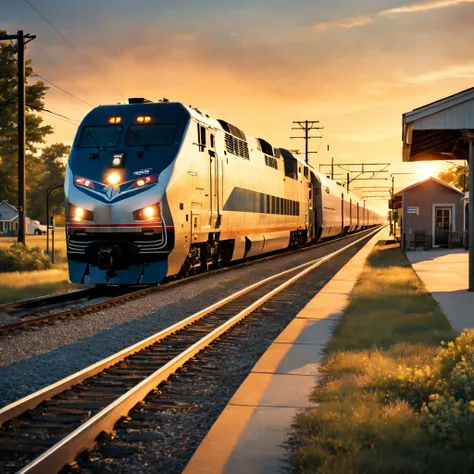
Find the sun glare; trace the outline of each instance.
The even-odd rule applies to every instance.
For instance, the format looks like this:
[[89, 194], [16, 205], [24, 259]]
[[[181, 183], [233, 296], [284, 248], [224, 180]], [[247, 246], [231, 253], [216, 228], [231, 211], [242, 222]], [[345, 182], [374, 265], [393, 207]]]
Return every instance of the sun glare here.
[[439, 169], [436, 164], [430, 162], [430, 163], [426, 162], [428, 163], [419, 163], [416, 172], [419, 173], [417, 177], [419, 181], [428, 179], [431, 177], [436, 177], [439, 172]]

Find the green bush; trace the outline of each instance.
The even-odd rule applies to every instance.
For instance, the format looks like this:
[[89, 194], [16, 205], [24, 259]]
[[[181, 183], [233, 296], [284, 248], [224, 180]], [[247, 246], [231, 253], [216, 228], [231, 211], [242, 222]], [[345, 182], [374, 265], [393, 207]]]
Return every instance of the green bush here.
[[14, 244], [8, 249], [0, 248], [0, 272], [30, 271], [43, 270], [51, 268], [51, 262], [49, 257], [43, 254], [43, 253], [39, 247], [28, 248], [28, 246], [21, 244]]
[[422, 425], [434, 439], [452, 447], [474, 445], [474, 330], [467, 329], [453, 341], [446, 343], [442, 343], [442, 347], [432, 362], [425, 365], [415, 366], [408, 366], [400, 364], [395, 371], [381, 371], [380, 375], [373, 373], [368, 377], [362, 378], [359, 383], [361, 389], [370, 393], [378, 393], [383, 403], [392, 403], [398, 400], [404, 400], [415, 410], [420, 412]]

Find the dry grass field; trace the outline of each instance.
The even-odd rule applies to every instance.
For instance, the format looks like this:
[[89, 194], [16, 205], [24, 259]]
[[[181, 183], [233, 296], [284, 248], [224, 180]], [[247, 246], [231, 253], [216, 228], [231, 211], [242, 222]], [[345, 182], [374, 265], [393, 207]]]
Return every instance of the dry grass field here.
[[[52, 269], [32, 272], [18, 272], [0, 273], [0, 303], [4, 303], [29, 298], [61, 292], [75, 289], [78, 285], [74, 285], [69, 282], [66, 259], [66, 242], [64, 229], [58, 229], [55, 234], [55, 263]], [[30, 247], [38, 247], [44, 251], [46, 248], [46, 235], [27, 235], [27, 245]], [[0, 248], [8, 248], [18, 240], [14, 237], [0, 237]], [[51, 235], [50, 237], [50, 253], [51, 251]]]
[[0, 273], [0, 303], [4, 303], [56, 293], [75, 289], [79, 287], [69, 282], [67, 264], [62, 263], [60, 264], [55, 264], [52, 269], [32, 272], [20, 272]]

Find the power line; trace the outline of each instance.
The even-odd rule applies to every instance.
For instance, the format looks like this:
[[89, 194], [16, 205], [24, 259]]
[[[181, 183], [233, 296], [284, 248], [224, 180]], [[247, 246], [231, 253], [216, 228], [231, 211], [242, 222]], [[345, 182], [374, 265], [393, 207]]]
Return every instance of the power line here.
[[[47, 53], [44, 48], [42, 48], [40, 44], [37, 42], [32, 43], [54, 64], [58, 70], [59, 70], [64, 73], [66, 72], [52, 57], [52, 56]], [[69, 81], [80, 91], [86, 96], [93, 100], [95, 100], [86, 91], [79, 86], [76, 82], [69, 78]]]
[[29, 107], [39, 112], [49, 114], [67, 123], [77, 129], [79, 125], [69, 120], [75, 120], [73, 119], [69, 119], [66, 117], [60, 114], [58, 114], [47, 109], [33, 107]]
[[37, 77], [59, 90], [68, 95], [74, 98], [79, 101], [84, 103], [92, 107], [95, 107], [95, 105], [80, 98], [68, 91], [62, 88], [51, 81], [45, 78], [39, 74], [37, 73], [33, 73], [32, 75]]
[[80, 56], [93, 67], [95, 68], [95, 66], [67, 39], [49, 20], [28, 0], [24, 0], [47, 24]]
[[[100, 72], [91, 60], [90, 60], [70, 41], [52, 24], [52, 22], [47, 19], [45, 15], [44, 15], [28, 0], [24, 0], [26, 4], [30, 6], [53, 30], [76, 52], [79, 56], [93, 68], [96, 73], [101, 74]], [[119, 90], [121, 96], [123, 95]]]
[[61, 118], [65, 119], [72, 122], [77, 122], [78, 124], [82, 121], [72, 118], [68, 117], [64, 115], [57, 113], [45, 108], [36, 106], [28, 105], [28, 107], [32, 108], [32, 109], [40, 111], [49, 113], [58, 117]]

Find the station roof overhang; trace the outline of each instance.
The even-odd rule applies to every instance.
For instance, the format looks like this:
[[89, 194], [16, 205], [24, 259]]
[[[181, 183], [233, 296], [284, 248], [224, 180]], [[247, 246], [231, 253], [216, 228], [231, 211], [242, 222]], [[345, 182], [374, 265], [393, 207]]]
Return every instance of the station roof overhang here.
[[410, 112], [403, 114], [403, 130], [402, 134], [403, 144], [403, 162], [457, 159], [469, 160], [469, 146], [467, 137], [474, 138], [474, 87], [464, 91], [418, 108]]

